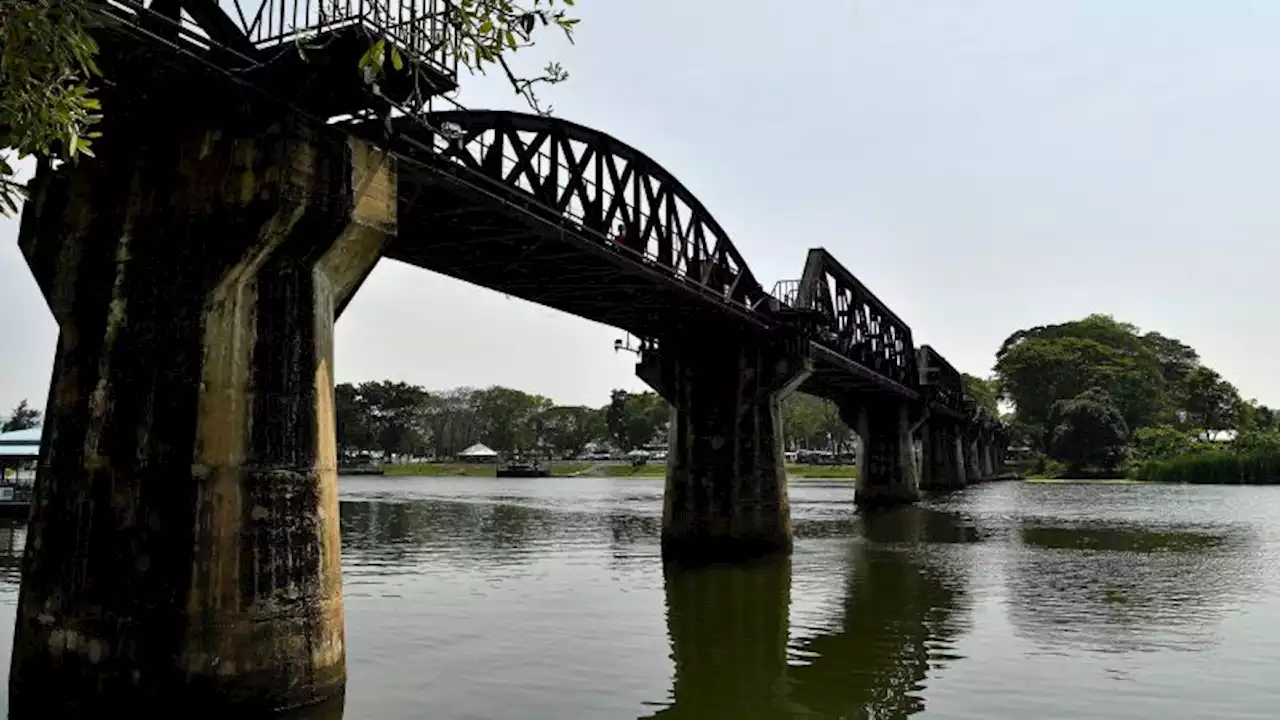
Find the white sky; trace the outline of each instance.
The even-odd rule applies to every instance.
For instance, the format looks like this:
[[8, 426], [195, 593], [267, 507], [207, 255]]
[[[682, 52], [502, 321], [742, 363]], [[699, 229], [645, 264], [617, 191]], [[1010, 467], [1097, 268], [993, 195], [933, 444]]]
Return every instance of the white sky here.
[[[1276, 325], [1280, 167], [1280, 41], [1280, 3], [1263, 0], [1074, 0], [1068, 3], [1015, 0], [818, 0], [801, 4], [754, 0], [578, 0], [578, 44], [550, 43], [527, 58], [536, 67], [548, 56], [561, 60], [573, 77], [545, 94], [561, 116], [605, 131], [646, 152], [682, 180], [724, 225], [762, 284], [798, 277], [807, 248], [824, 245], [912, 327], [917, 343], [931, 343], [963, 371], [987, 374], [1000, 341], [1016, 329], [1102, 312], [1188, 342], [1250, 398], [1280, 406], [1280, 377], [1268, 369], [1280, 354]], [[619, 332], [392, 261], [382, 262], [338, 323], [337, 371], [340, 381], [392, 378], [433, 387], [502, 384], [550, 396], [562, 404], [605, 404], [611, 387], [643, 388], [633, 375], [633, 356], [611, 350]], [[16, 220], [0, 222], [0, 413], [25, 397], [44, 405], [56, 329], [16, 247]], [[461, 101], [472, 108], [518, 106], [497, 78], [465, 79]]]

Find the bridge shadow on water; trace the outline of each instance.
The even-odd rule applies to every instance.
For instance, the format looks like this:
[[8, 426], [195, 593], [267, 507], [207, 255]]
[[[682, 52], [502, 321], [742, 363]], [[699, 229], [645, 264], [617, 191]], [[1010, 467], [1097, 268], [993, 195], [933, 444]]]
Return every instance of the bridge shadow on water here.
[[973, 536], [957, 516], [916, 507], [862, 517], [860, 534], [849, 540], [843, 561], [845, 575], [833, 621], [818, 629], [795, 629], [791, 615], [793, 560], [784, 557], [742, 565], [683, 570], [669, 566], [664, 571], [668, 629], [674, 670], [668, 705], [647, 718], [865, 718], [900, 717], [924, 710], [921, 694], [930, 672], [956, 657], [946, 651], [963, 629], [966, 604], [963, 575], [923, 550], [930, 545], [966, 542]]

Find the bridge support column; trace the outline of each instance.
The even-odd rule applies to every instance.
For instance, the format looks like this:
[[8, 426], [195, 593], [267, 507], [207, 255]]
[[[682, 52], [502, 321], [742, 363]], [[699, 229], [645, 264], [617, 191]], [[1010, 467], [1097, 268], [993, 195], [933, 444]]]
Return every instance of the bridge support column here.
[[995, 468], [994, 449], [990, 437], [984, 437], [980, 444], [980, 455], [983, 473], [986, 478], [994, 477], [996, 473]]
[[963, 488], [965, 484], [963, 469], [957, 449], [957, 438], [953, 425], [944, 421], [926, 423], [923, 429], [925, 441], [924, 446], [925, 455], [924, 462], [925, 473], [921, 478], [921, 489], [947, 490]]
[[935, 468], [936, 462], [936, 449], [937, 435], [933, 430], [929, 422], [925, 421], [920, 427], [917, 433], [920, 445], [920, 459], [916, 466], [918, 481], [921, 490], [929, 490], [935, 488], [936, 476]]
[[396, 225], [396, 172], [391, 161], [362, 141], [332, 137], [288, 120], [265, 128], [249, 120], [200, 131], [184, 121], [140, 130], [115, 126], [96, 160], [39, 172], [23, 217], [19, 244], [60, 328], [17, 613], [10, 686], [12, 717], [147, 710], [192, 716], [273, 710], [340, 696], [346, 683], [333, 396], [333, 325], [335, 316], [376, 262]]
[[973, 436], [964, 437], [964, 456], [966, 475], [967, 479], [970, 484], [978, 482], [984, 478], [979, 457], [979, 440]]
[[855, 500], [858, 505], [866, 507], [882, 506], [914, 502], [920, 498], [920, 488], [915, 466], [907, 402], [881, 398], [872, 398], [853, 406], [841, 407], [841, 413], [845, 422], [859, 434], [863, 450], [858, 459], [858, 475], [855, 492]]
[[811, 372], [811, 362], [798, 353], [747, 337], [702, 337], [664, 340], [660, 353], [647, 353], [637, 368], [637, 375], [672, 405], [661, 543], [664, 559], [690, 564], [739, 560], [792, 550], [792, 543], [780, 417], [780, 400], [799, 386]]
[[950, 458], [954, 474], [955, 480], [960, 488], [976, 482], [975, 478], [968, 473], [965, 450], [966, 442], [961, 428], [953, 426], [950, 436]]

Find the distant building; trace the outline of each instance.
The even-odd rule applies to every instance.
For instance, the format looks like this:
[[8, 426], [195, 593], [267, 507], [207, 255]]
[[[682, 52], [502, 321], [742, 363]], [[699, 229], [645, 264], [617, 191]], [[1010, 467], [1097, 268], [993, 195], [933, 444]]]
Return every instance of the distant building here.
[[42, 427], [38, 426], [31, 428], [4, 433], [0, 433], [0, 480], [5, 479], [7, 471], [11, 468], [15, 471], [39, 458], [42, 433]]
[[481, 443], [477, 443], [460, 452], [457, 457], [460, 461], [467, 462], [494, 462], [498, 459], [499, 453]]

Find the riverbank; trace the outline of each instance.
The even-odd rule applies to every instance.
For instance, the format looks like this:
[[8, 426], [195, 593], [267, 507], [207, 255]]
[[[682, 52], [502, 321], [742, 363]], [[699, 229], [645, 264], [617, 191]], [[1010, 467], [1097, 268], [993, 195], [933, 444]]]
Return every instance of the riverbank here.
[[[552, 463], [548, 466], [553, 476], [630, 477], [666, 477], [666, 464], [652, 462], [637, 466], [626, 463], [596, 463], [568, 461]], [[413, 463], [409, 464], [389, 464], [384, 467], [384, 475], [394, 477], [494, 477], [495, 465], [471, 463]], [[856, 465], [820, 465], [788, 464], [785, 469], [789, 477], [811, 479], [855, 479], [857, 475]]]
[[1280, 484], [1280, 449], [1267, 448], [1250, 451], [1233, 452], [1229, 450], [1201, 452], [1145, 462], [1135, 467], [1132, 473], [1133, 478], [1140, 481], [1159, 483], [1194, 484], [1271, 485]]

